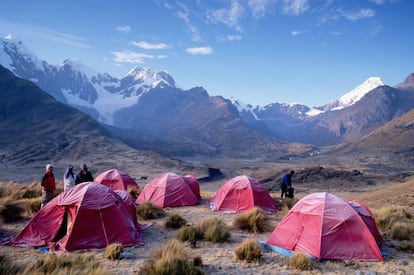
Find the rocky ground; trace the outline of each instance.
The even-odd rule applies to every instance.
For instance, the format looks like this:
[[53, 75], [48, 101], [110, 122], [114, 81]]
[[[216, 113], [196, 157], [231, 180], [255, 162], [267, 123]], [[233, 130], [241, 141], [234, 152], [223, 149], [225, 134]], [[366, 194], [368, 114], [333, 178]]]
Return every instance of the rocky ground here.
[[[235, 214], [212, 212], [207, 203], [219, 186], [224, 183], [224, 179], [201, 184], [202, 202], [196, 206], [165, 209], [168, 216], [154, 220], [140, 220], [140, 223], [153, 223], [143, 234], [144, 247], [129, 247], [125, 249], [127, 258], [113, 261], [105, 259], [103, 250], [93, 251], [103, 268], [113, 274], [135, 274], [139, 273], [146, 261], [151, 258], [152, 251], [176, 236], [178, 230], [170, 230], [163, 227], [166, 220], [172, 213], [177, 213], [187, 220], [188, 224], [196, 224], [208, 217], [216, 216], [225, 221], [231, 228], [231, 236], [229, 240], [220, 244], [202, 241], [197, 243], [196, 248], [191, 248], [195, 256], [200, 256], [203, 263], [203, 270], [208, 274], [343, 274], [414, 274], [414, 254], [398, 250], [399, 245], [390, 240], [383, 243], [381, 249], [385, 254], [383, 262], [333, 261], [314, 262], [312, 270], [306, 271], [293, 270], [288, 264], [288, 258], [270, 250], [263, 246], [262, 255], [260, 262], [250, 264], [237, 260], [234, 252], [237, 245], [247, 238], [253, 238], [261, 242], [265, 242], [272, 232], [267, 232], [259, 234], [248, 233], [232, 227]], [[345, 186], [338, 185], [333, 193], [347, 199], [357, 199], [368, 205], [372, 210], [391, 203], [396, 206], [404, 206], [414, 214], [414, 180], [403, 183], [392, 183], [392, 186], [379, 188], [378, 185], [372, 185], [371, 191], [364, 187], [364, 191], [358, 193], [352, 192]], [[7, 246], [0, 246], [0, 254], [7, 255], [21, 262], [29, 262], [44, 256], [44, 252], [31, 248], [19, 248]], [[318, 186], [296, 185], [296, 195], [298, 199], [310, 193], [325, 191]], [[18, 223], [6, 225], [5, 230], [11, 235], [16, 234], [24, 225], [27, 221]], [[268, 216], [274, 228], [287, 212], [282, 211]], [[271, 194], [277, 198], [278, 192]]]

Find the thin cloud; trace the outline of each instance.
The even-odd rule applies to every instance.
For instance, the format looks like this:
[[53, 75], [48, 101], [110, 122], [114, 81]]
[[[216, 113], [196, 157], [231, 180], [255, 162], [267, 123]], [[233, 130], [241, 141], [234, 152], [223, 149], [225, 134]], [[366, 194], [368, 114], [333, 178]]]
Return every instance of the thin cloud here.
[[145, 63], [145, 59], [154, 59], [154, 57], [155, 56], [146, 54], [130, 51], [116, 51], [111, 53], [114, 57], [114, 61], [118, 62], [119, 63], [136, 63], [141, 64]]
[[292, 33], [291, 34], [294, 36], [297, 36], [303, 34], [304, 32], [305, 31], [294, 30], [290, 32]]
[[234, 34], [230, 35], [219, 35], [218, 37], [218, 41], [231, 41], [229, 42], [237, 41], [242, 39], [242, 36], [238, 34]]
[[90, 48], [90, 46], [84, 43], [85, 38], [65, 33], [59, 32], [46, 28], [31, 25], [11, 23], [12, 22], [7, 22], [0, 20], [0, 29], [6, 29], [10, 30], [17, 37], [21, 36], [19, 35], [26, 36], [24, 35], [40, 38], [46, 41], [55, 42], [77, 47], [82, 48]]
[[271, 7], [275, 5], [277, 1], [275, 0], [248, 0], [247, 4], [251, 11], [251, 15], [252, 13], [253, 17], [258, 18], [264, 17], [266, 15], [267, 11], [271, 9]]
[[309, 5], [308, 0], [283, 0], [282, 5], [283, 5], [282, 10], [286, 15], [299, 15], [303, 13], [307, 10], [309, 9]]
[[119, 32], [123, 33], [127, 33], [131, 32], [131, 27], [129, 26], [117, 26], [115, 29]]
[[197, 27], [191, 23], [190, 19], [189, 18], [189, 9], [182, 3], [178, 3], [179, 6], [181, 10], [176, 12], [175, 15], [177, 17], [183, 20], [190, 32], [192, 37], [192, 41], [198, 42], [201, 41], [201, 36], [199, 31]]
[[206, 55], [211, 54], [213, 53], [213, 49], [210, 47], [196, 47], [192, 48], [188, 48], [187, 47], [186, 52], [193, 55]]
[[159, 43], [157, 44], [151, 43], [144, 41], [137, 41], [139, 42], [132, 41], [131, 44], [140, 48], [145, 49], [156, 50], [160, 50], [169, 48], [169, 46], [167, 44], [163, 43]]
[[218, 23], [222, 23], [238, 31], [241, 31], [241, 26], [239, 25], [239, 21], [242, 17], [244, 12], [244, 8], [243, 7], [240, 3], [236, 1], [232, 1], [231, 3], [231, 7], [227, 9], [225, 8], [210, 10], [207, 11], [207, 19], [211, 22], [216, 24]]
[[382, 5], [385, 4], [385, 0], [370, 0], [370, 2], [372, 2], [378, 5]]
[[340, 13], [343, 17], [352, 22], [355, 22], [359, 20], [375, 16], [375, 11], [371, 9], [361, 9], [357, 11], [346, 11], [340, 10]]

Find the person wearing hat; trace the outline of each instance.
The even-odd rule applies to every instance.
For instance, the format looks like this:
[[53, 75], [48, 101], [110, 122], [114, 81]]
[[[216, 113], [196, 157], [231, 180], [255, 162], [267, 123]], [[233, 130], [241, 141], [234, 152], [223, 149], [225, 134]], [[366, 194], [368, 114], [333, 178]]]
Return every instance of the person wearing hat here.
[[75, 183], [76, 185], [81, 183], [84, 182], [93, 182], [93, 177], [91, 173], [86, 165], [87, 164], [83, 164], [80, 166], [81, 170], [77, 175], [75, 181]]
[[67, 190], [75, 186], [75, 175], [73, 171], [73, 165], [69, 164], [63, 176], [64, 186], [64, 190]]
[[56, 184], [55, 179], [53, 172], [53, 167], [51, 164], [47, 164], [45, 172], [41, 181], [42, 191], [41, 208], [43, 208], [53, 197], [53, 193], [56, 188]]

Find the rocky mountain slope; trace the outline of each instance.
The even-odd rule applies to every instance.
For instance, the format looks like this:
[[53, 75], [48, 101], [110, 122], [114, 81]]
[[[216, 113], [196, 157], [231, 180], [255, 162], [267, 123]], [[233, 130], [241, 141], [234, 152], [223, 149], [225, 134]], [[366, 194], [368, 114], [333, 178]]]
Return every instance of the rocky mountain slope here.
[[[176, 171], [204, 173], [208, 170], [201, 165], [197, 167], [175, 160], [171, 160], [151, 152], [136, 150], [117, 139], [106, 129], [89, 116], [76, 109], [59, 102], [29, 81], [18, 78], [0, 65], [0, 180], [17, 180], [23, 178], [31, 179], [40, 177], [46, 163], [51, 163], [55, 165], [57, 174], [59, 178], [69, 163], [76, 165], [87, 162], [94, 172], [115, 168], [125, 170], [134, 175], [147, 175], [149, 167], [151, 173], [170, 171]], [[29, 175], [32, 169], [36, 175]], [[20, 169], [25, 167], [25, 173]]]
[[185, 90], [177, 88], [174, 79], [166, 71], [154, 72], [147, 68], [133, 68], [123, 79], [117, 79], [105, 73], [97, 73], [79, 62], [66, 60], [61, 66], [54, 66], [40, 60], [19, 41], [9, 40], [1, 40], [0, 55], [0, 63], [21, 77], [30, 80], [59, 101], [74, 107], [88, 114], [106, 127], [113, 133], [136, 148], [153, 150], [167, 155], [182, 156], [195, 156], [199, 155], [237, 157], [275, 156], [275, 158], [286, 158], [291, 154], [306, 154], [315, 149], [311, 146], [304, 146], [297, 143], [319, 146], [333, 145], [356, 140], [364, 135], [414, 108], [414, 92], [413, 77], [408, 77], [406, 81], [394, 87], [387, 86], [378, 78], [371, 78], [337, 100], [316, 108], [310, 108], [304, 105], [273, 103], [263, 107], [239, 104], [236, 100], [231, 100], [218, 96], [212, 97], [201, 87]]

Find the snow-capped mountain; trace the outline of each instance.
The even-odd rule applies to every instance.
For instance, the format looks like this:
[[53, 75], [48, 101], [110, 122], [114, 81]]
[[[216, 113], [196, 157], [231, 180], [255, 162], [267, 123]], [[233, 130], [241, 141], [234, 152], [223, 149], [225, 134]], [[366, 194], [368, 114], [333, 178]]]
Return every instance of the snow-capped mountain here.
[[344, 95], [340, 97], [340, 99], [333, 102], [328, 105], [332, 108], [328, 109], [329, 110], [338, 110], [346, 108], [351, 106], [356, 103], [360, 100], [368, 93], [377, 87], [385, 85], [379, 77], [370, 77], [365, 81], [354, 89]]
[[133, 67], [124, 78], [120, 79], [113, 77], [106, 73], [101, 73], [94, 70], [83, 64], [77, 60], [66, 60], [60, 65], [51, 65], [44, 61], [40, 61], [33, 52], [28, 49], [21, 41], [17, 41], [13, 39], [1, 39], [0, 64], [16, 74], [18, 76], [30, 80], [49, 93], [59, 101], [75, 107], [87, 113], [102, 123], [114, 126], [115, 116], [116, 112], [122, 109], [128, 108], [138, 103], [140, 97], [148, 91], [157, 87], [175, 87], [175, 80], [165, 71], [156, 72], [148, 68]]
[[[154, 144], [153, 140], [161, 139], [167, 149], [177, 151], [169, 142], [180, 142], [185, 151], [190, 143], [195, 143], [201, 151], [216, 152], [222, 150], [224, 144], [231, 146], [235, 144], [234, 139], [240, 139], [242, 132], [249, 141], [265, 139], [249, 133], [252, 129], [273, 139], [319, 145], [337, 144], [357, 138], [392, 119], [414, 108], [414, 93], [412, 77], [394, 88], [387, 86], [377, 77], [372, 77], [357, 87], [336, 100], [319, 107], [310, 107], [299, 104], [271, 103], [265, 106], [254, 106], [242, 102], [234, 98], [210, 97], [203, 88], [198, 87], [185, 91], [178, 88], [172, 76], [165, 71], [153, 71], [149, 68], [133, 67], [123, 79], [118, 79], [106, 73], [100, 73], [75, 60], [66, 60], [60, 65], [52, 65], [38, 59], [35, 54], [25, 47], [22, 42], [11, 39], [0, 39], [0, 64], [12, 71], [17, 76], [30, 80], [59, 101], [70, 105], [88, 114], [100, 122], [118, 129], [134, 130], [126, 134], [130, 143], [139, 144], [135, 136], [145, 136]], [[240, 140], [238, 145], [247, 143]], [[113, 130], [119, 133], [123, 131]], [[264, 147], [269, 146], [261, 143]]]

